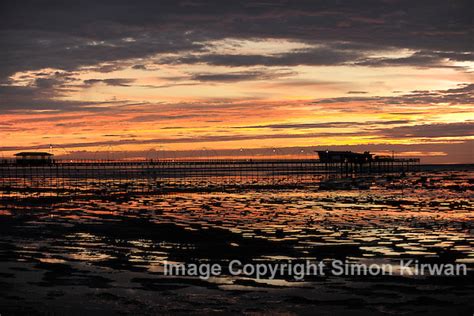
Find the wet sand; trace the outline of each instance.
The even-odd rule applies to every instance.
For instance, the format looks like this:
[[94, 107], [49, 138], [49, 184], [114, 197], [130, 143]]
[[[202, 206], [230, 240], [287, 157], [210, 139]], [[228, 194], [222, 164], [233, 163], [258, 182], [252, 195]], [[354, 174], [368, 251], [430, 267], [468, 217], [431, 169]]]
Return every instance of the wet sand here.
[[[471, 315], [474, 310], [474, 203], [473, 199], [474, 173], [470, 171], [442, 171], [428, 176], [418, 174], [405, 177], [378, 177], [370, 180], [370, 190], [319, 190], [315, 188], [234, 188], [226, 192], [190, 190], [160, 194], [140, 194], [113, 196], [92, 195], [85, 198], [4, 199], [0, 205], [0, 311], [1, 315], [18, 314], [184, 314], [232, 314], [245, 313], [253, 315], [333, 314], [452, 314]], [[358, 262], [394, 263], [404, 258], [429, 263], [466, 263], [469, 270], [466, 276], [310, 276], [299, 282], [286, 275], [279, 275], [276, 280], [259, 280], [251, 277], [224, 275], [207, 280], [191, 277], [172, 277], [163, 275], [163, 262], [225, 264], [234, 259], [247, 263], [299, 262], [306, 259], [329, 262], [336, 259]]]

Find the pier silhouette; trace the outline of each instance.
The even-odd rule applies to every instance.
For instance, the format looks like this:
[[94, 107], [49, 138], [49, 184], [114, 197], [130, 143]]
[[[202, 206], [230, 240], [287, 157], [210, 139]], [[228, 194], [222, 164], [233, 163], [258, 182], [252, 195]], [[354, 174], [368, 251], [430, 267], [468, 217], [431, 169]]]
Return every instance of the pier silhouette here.
[[420, 159], [395, 158], [364, 161], [354, 161], [346, 159], [339, 161], [312, 159], [196, 159], [132, 160], [73, 160], [49, 159], [45, 161], [37, 160], [22, 161], [6, 159], [0, 162], [0, 189], [3, 196], [32, 193], [39, 194], [65, 195], [92, 192], [113, 193], [128, 192], [161, 192], [171, 188], [184, 190], [213, 188], [214, 189], [248, 186], [259, 187], [279, 187], [314, 185], [324, 180], [335, 178], [342, 179], [381, 174], [401, 174], [418, 170]]

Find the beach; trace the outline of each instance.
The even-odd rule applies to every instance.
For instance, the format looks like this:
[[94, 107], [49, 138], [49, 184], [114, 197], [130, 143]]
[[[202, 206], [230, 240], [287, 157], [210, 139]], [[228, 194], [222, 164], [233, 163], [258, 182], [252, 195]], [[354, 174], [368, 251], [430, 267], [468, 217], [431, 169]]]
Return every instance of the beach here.
[[[2, 313], [61, 314], [97, 313], [186, 314], [312, 314], [316, 307], [321, 314], [357, 314], [444, 313], [467, 314], [473, 310], [474, 222], [472, 193], [474, 173], [472, 169], [442, 170], [398, 176], [378, 176], [372, 178], [369, 189], [271, 188], [244, 187], [202, 192], [180, 192], [79, 196], [68, 199], [3, 199], [0, 210], [1, 224], [0, 280], [2, 291], [0, 303]], [[284, 269], [272, 275], [236, 274], [228, 269], [232, 260], [244, 265], [300, 264], [309, 262], [325, 264], [324, 273], [307, 274], [297, 278]], [[400, 260], [421, 264], [461, 264], [466, 266], [466, 273], [459, 275], [441, 275], [400, 273]], [[213, 264], [220, 267], [220, 273], [206, 278], [198, 275], [165, 275], [164, 264]], [[338, 275], [327, 269], [337, 261], [348, 265], [359, 264], [376, 267], [386, 265], [393, 268], [392, 273], [364, 274], [343, 270]]]

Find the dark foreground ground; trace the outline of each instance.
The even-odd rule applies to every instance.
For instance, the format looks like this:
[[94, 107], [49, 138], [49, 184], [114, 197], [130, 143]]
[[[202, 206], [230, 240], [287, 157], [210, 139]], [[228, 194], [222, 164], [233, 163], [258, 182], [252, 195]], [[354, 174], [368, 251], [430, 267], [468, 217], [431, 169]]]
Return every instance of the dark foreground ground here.
[[[70, 314], [211, 314], [288, 315], [299, 314], [338, 315], [399, 314], [472, 315], [474, 311], [474, 230], [473, 173], [469, 171], [441, 171], [427, 176], [414, 175], [403, 178], [374, 178], [370, 190], [317, 190], [313, 188], [274, 190], [233, 190], [229, 192], [183, 193], [160, 195], [123, 195], [112, 197], [91, 196], [87, 198], [2, 200], [0, 207], [0, 314]], [[188, 277], [169, 277], [163, 275], [163, 262], [207, 262], [224, 264], [233, 259], [249, 262], [270, 263], [308, 259], [329, 261], [339, 259], [355, 262], [394, 263], [404, 258], [429, 263], [466, 263], [469, 269], [467, 276], [452, 277], [418, 276], [309, 276], [303, 281], [296, 281], [290, 276], [281, 275], [275, 280], [260, 280], [250, 277], [224, 275], [206, 280]]]

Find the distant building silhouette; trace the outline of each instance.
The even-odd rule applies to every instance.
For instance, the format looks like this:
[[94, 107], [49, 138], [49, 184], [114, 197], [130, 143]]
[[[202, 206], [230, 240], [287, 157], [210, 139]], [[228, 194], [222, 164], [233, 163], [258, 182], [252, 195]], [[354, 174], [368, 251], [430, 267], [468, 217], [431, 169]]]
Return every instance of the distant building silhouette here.
[[53, 154], [52, 154], [45, 152], [22, 152], [15, 154], [17, 164], [30, 165], [45, 165], [52, 164], [53, 162]]
[[336, 163], [340, 162], [353, 163], [364, 163], [369, 162], [373, 160], [373, 154], [371, 154], [367, 151], [363, 153], [357, 153], [349, 151], [331, 151], [327, 150], [325, 151], [317, 151], [320, 161], [324, 163]]

